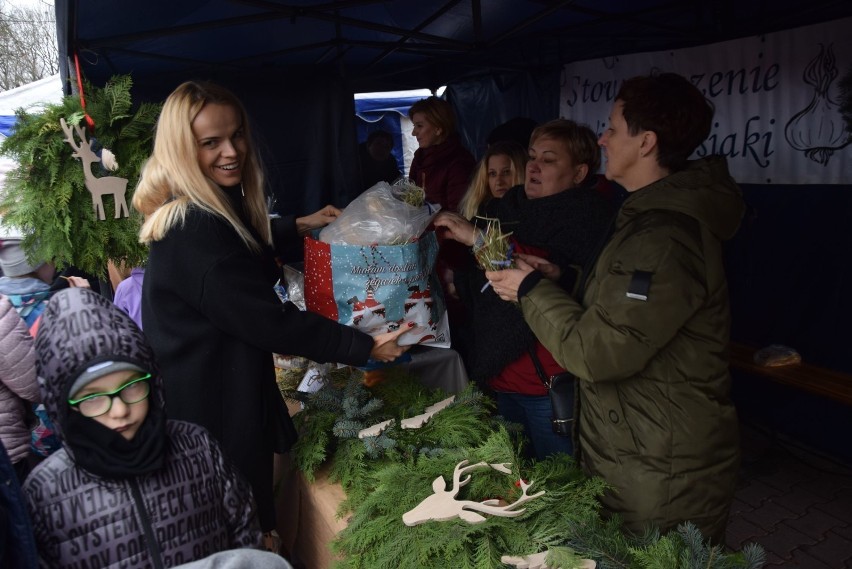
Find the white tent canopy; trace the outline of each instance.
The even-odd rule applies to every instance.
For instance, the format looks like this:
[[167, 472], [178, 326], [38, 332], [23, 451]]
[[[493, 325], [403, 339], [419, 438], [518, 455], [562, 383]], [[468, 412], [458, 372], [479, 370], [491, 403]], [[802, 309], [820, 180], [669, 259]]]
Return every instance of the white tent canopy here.
[[0, 116], [14, 115], [16, 110], [23, 107], [29, 112], [36, 112], [46, 104], [55, 104], [61, 102], [63, 95], [62, 85], [60, 75], [56, 74], [22, 86], [0, 93]]
[[[28, 84], [0, 93], [0, 142], [10, 133], [16, 122], [15, 113], [17, 109], [22, 108], [31, 113], [37, 113], [48, 104], [57, 104], [61, 102], [64, 95], [60, 75], [56, 74]], [[0, 192], [4, 184], [6, 173], [16, 167], [16, 163], [7, 157], [0, 155]]]

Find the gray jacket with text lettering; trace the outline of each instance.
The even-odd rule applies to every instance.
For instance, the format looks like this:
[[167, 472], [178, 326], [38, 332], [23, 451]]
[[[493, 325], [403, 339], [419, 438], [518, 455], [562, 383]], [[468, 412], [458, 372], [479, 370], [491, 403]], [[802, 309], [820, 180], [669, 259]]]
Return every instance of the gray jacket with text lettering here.
[[[101, 477], [80, 466], [82, 460], [68, 440], [70, 436], [68, 395], [69, 383], [89, 364], [105, 357], [135, 363], [152, 372], [149, 406], [164, 406], [162, 380], [145, 337], [132, 320], [104, 298], [91, 292], [61, 292], [50, 301], [37, 341], [39, 356], [39, 382], [45, 406], [66, 445], [36, 467], [23, 484], [32, 520], [41, 567], [84, 568], [149, 568], [171, 567], [197, 560], [220, 551], [244, 547], [259, 548], [262, 540], [250, 487], [223, 454], [222, 449], [203, 427], [183, 421], [166, 421], [161, 466], [142, 475]], [[57, 313], [56, 322], [63, 325], [50, 326], [51, 309]]]

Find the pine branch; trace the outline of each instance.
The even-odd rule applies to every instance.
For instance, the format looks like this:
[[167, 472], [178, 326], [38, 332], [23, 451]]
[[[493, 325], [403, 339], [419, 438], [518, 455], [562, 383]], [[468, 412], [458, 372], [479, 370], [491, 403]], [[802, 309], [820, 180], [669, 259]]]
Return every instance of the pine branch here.
[[[105, 277], [108, 261], [123, 262], [132, 266], [144, 265], [148, 250], [138, 242], [137, 236], [142, 219], [134, 210], [128, 217], [113, 220], [111, 197], [105, 200], [106, 220], [98, 220], [93, 212], [92, 198], [86, 187], [81, 163], [72, 157], [72, 149], [65, 141], [59, 123], [61, 117], [70, 125], [82, 124], [84, 114], [78, 97], [71, 96], [56, 104], [47, 105], [39, 115], [32, 115], [22, 109], [18, 111], [16, 129], [3, 143], [0, 152], [16, 160], [18, 164], [0, 204], [4, 212], [4, 222], [26, 232], [23, 246], [31, 258], [49, 260], [61, 268], [72, 265], [99, 277]], [[129, 204], [143, 164], [151, 152], [153, 132], [159, 108], [154, 105], [142, 105], [146, 113], [135, 116], [127, 115], [133, 103], [130, 91], [132, 82], [128, 76], [113, 77], [103, 88], [87, 85], [88, 110], [95, 122], [97, 141], [111, 147], [121, 168], [112, 175], [128, 179], [126, 199]], [[144, 133], [140, 138], [121, 134], [128, 123], [134, 125], [130, 132]]]

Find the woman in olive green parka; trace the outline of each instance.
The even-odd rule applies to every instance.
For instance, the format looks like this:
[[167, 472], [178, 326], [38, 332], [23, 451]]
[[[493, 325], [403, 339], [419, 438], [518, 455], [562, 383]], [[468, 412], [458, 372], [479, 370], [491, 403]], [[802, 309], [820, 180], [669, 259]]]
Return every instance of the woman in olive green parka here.
[[580, 408], [578, 429], [581, 463], [588, 474], [603, 477], [614, 489], [602, 499], [608, 511], [621, 515], [629, 529], [640, 531], [652, 524], [664, 532], [690, 520], [714, 543], [722, 542], [739, 461], [737, 416], [729, 395], [728, 346], [730, 322], [728, 294], [720, 244], [735, 234], [744, 210], [740, 189], [730, 177], [723, 157], [710, 157], [687, 163], [687, 158], [709, 133], [713, 108], [687, 80], [671, 73], [654, 77], [637, 77], [622, 84], [607, 129], [599, 141], [607, 157], [606, 176], [630, 191], [615, 220], [614, 230], [589, 274], [581, 303], [551, 282], [553, 266], [531, 256], [519, 261], [520, 269], [487, 273], [497, 293], [506, 300], [518, 300], [528, 325], [561, 365], [579, 377]]

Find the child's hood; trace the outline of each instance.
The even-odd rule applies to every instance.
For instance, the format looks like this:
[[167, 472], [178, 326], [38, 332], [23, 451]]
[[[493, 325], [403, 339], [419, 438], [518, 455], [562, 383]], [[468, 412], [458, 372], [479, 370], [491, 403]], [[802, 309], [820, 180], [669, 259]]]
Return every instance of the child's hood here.
[[164, 407], [162, 381], [155, 363], [153, 352], [143, 333], [128, 315], [106, 298], [88, 289], [70, 288], [58, 292], [51, 298], [43, 315], [36, 341], [38, 361], [38, 379], [44, 405], [60, 436], [69, 408], [67, 403], [74, 380], [90, 366], [106, 361], [127, 362], [149, 371], [152, 375], [150, 400], [152, 404]]

